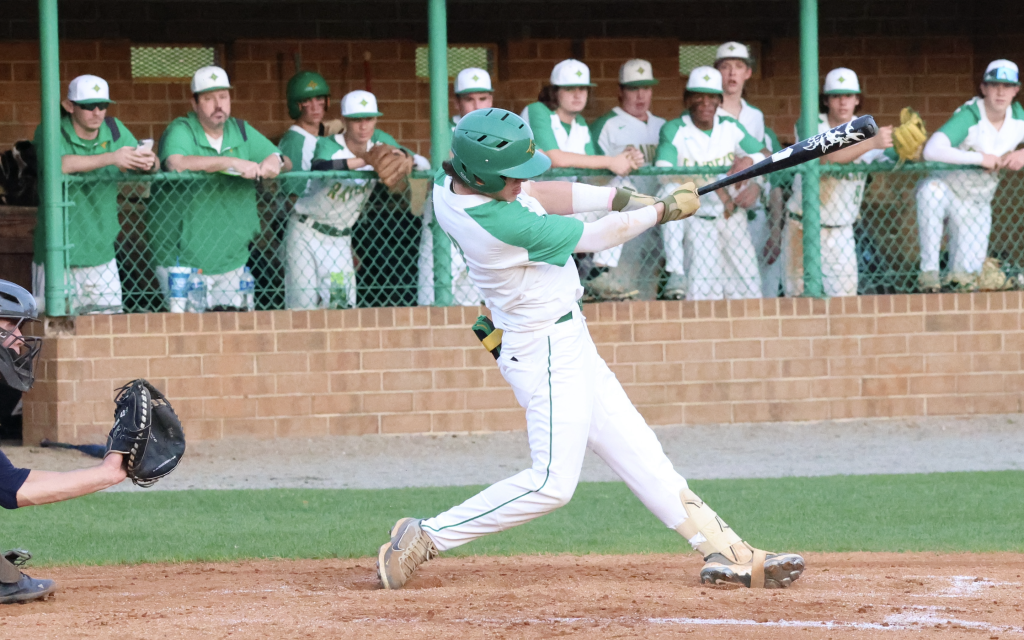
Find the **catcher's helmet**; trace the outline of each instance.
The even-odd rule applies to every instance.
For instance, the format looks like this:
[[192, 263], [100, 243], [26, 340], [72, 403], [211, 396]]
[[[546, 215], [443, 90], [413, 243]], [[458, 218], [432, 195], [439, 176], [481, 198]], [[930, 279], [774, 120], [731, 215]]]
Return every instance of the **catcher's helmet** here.
[[289, 115], [292, 119], [297, 119], [301, 113], [299, 103], [310, 98], [322, 96], [330, 97], [330, 90], [326, 81], [320, 74], [310, 71], [301, 71], [296, 74], [288, 81], [286, 93]]
[[34, 297], [25, 289], [11, 282], [0, 280], [0, 318], [12, 322], [14, 327], [0, 327], [0, 381], [5, 384], [20, 391], [27, 391], [32, 387], [34, 380], [34, 364], [40, 350], [43, 338], [37, 337], [16, 335], [13, 330], [27, 320], [32, 321], [37, 320], [38, 312]]
[[493, 193], [505, 188], [505, 178], [529, 179], [544, 173], [552, 164], [546, 153], [537, 152], [531, 127], [520, 116], [508, 111], [496, 108], [473, 111], [460, 120], [453, 134], [451, 162], [456, 173], [468, 186], [483, 193]]

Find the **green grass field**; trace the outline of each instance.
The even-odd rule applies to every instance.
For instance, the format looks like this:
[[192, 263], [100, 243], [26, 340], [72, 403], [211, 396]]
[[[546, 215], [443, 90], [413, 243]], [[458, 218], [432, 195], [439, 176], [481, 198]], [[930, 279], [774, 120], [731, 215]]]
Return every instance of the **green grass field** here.
[[[281, 558], [370, 557], [385, 540], [387, 530], [399, 516], [431, 516], [472, 495], [479, 486], [385, 490], [278, 490], [198, 491], [98, 494], [63, 503], [0, 513], [0, 545], [28, 548], [36, 554], [35, 564], [100, 564], [277, 557]], [[798, 551], [1024, 551], [1024, 471], [738, 480], [693, 481], [691, 487], [746, 539], [763, 548]], [[449, 555], [586, 554], [666, 553], [690, 549], [683, 539], [657, 521], [621, 483], [584, 483], [567, 507], [526, 525], [461, 547]]]

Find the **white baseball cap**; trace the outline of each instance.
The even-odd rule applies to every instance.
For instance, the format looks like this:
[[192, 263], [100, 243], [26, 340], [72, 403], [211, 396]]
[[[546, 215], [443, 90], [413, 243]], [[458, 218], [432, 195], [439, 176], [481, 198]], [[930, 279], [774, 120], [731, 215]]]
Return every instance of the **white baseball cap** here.
[[725, 59], [739, 59], [744, 61], [748, 66], [752, 66], [752, 60], [750, 56], [748, 47], [741, 42], [730, 41], [719, 46], [716, 51], [715, 63]]
[[861, 91], [857, 74], [852, 69], [840, 67], [832, 70], [826, 76], [823, 91], [824, 95], [843, 95], [860, 94]]
[[491, 80], [489, 73], [485, 70], [480, 68], [470, 67], [460, 71], [457, 76], [454, 85], [454, 90], [456, 95], [481, 92], [493, 92]]
[[67, 96], [67, 100], [73, 103], [88, 105], [100, 103], [117, 103], [110, 99], [108, 83], [103, 79], [94, 75], [84, 75], [74, 78], [69, 84]]
[[695, 68], [691, 71], [687, 81], [686, 90], [699, 93], [723, 94], [722, 81], [721, 73], [715, 68], [708, 66], [700, 66]]
[[557, 87], [595, 87], [597, 85], [590, 82], [590, 71], [588, 66], [584, 63], [578, 60], [572, 59], [568, 59], [560, 62], [554, 67], [550, 77], [550, 84]]
[[203, 93], [216, 90], [231, 89], [229, 81], [228, 75], [224, 69], [218, 66], [205, 66], [197, 70], [194, 74], [191, 83], [191, 90], [193, 94]]
[[368, 91], [360, 90], [356, 90], [347, 94], [342, 98], [341, 105], [341, 115], [344, 117], [357, 119], [362, 118], [379, 117], [383, 115], [378, 109], [377, 101], [374, 95]]
[[650, 86], [660, 84], [653, 74], [653, 68], [650, 62], [642, 59], [633, 59], [627, 61], [620, 67], [619, 74], [619, 84], [622, 86], [631, 87]]
[[1020, 85], [1018, 66], [1011, 61], [1004, 59], [998, 59], [990, 63], [986, 69], [982, 82], [987, 83], [998, 83]]

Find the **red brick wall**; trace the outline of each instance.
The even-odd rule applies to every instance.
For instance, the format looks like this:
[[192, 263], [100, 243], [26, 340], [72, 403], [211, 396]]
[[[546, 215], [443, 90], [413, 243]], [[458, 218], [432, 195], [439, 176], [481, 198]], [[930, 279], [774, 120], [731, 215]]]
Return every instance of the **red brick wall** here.
[[[414, 77], [414, 41], [240, 40], [226, 47], [225, 63], [235, 85], [234, 114], [248, 120], [275, 140], [289, 126], [284, 98], [285, 83], [293, 71], [293, 53], [300, 53], [305, 67], [319, 70], [332, 85], [336, 97], [365, 86], [363, 54], [370, 51], [372, 84], [384, 114], [379, 126], [422, 154], [429, 149], [429, 110], [428, 85]], [[911, 105], [921, 112], [932, 129], [939, 127], [957, 106], [972, 96], [987, 59], [998, 54], [1012, 58], [1022, 50], [1020, 44], [977, 53], [968, 37], [907, 37], [823, 38], [820, 44], [822, 76], [836, 66], [849, 66], [860, 74], [865, 96], [862, 112], [874, 114], [882, 124], [894, 122], [901, 107]], [[64, 84], [81, 73], [95, 73], [108, 79], [116, 104], [110, 109], [140, 137], [157, 137], [171, 119], [188, 111], [188, 83], [158, 84], [131, 81], [128, 41], [76, 41], [61, 42], [61, 77]], [[683, 83], [676, 73], [678, 40], [670, 39], [592, 39], [582, 41], [582, 54], [599, 85], [585, 115], [592, 120], [616, 104], [618, 65], [631, 56], [650, 58], [661, 81], [656, 91], [655, 112], [667, 118], [679, 116]], [[30, 41], [0, 41], [0, 148], [7, 148], [17, 139], [30, 138], [39, 119], [38, 43]], [[749, 99], [765, 111], [769, 123], [785, 141], [790, 139], [799, 110], [799, 65], [797, 40], [777, 37], [762, 43], [761, 77], [748, 84]], [[573, 56], [572, 40], [510, 40], [500, 60], [495, 104], [518, 111], [535, 99], [556, 61]], [[330, 113], [339, 114], [337, 98]]]
[[[524, 428], [523, 412], [492, 360], [469, 330], [478, 309], [453, 307], [335, 311], [87, 316], [48, 329], [36, 387], [25, 396], [24, 432], [27, 443], [49, 438], [72, 442], [100, 442], [111, 425], [113, 389], [135, 377], [147, 377], [171, 397], [191, 439], [293, 437], [345, 434], [511, 430]], [[1022, 364], [1024, 292], [875, 296], [829, 300], [777, 299], [743, 301], [609, 303], [585, 307], [594, 341], [642, 414], [653, 424], [694, 424], [956, 414], [1021, 412], [1024, 387]]]

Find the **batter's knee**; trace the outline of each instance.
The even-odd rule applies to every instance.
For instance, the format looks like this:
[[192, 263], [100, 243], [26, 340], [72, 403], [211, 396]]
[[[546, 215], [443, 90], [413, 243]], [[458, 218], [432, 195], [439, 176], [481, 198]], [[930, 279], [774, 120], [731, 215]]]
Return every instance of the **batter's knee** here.
[[550, 476], [538, 493], [547, 499], [552, 510], [562, 507], [569, 503], [574, 494], [576, 488], [578, 484], [578, 476], [570, 478], [554, 476]]

